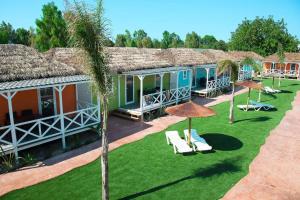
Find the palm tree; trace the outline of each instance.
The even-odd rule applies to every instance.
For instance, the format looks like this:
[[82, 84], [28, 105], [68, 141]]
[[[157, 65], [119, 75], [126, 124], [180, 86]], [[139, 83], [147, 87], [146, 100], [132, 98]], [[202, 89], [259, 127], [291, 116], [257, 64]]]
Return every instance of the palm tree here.
[[[247, 58], [243, 58], [245, 59], [240, 62], [241, 66], [247, 65], [245, 66], [251, 66], [253, 71], [257, 74], [258, 73], [260, 73], [260, 80], [262, 83], [262, 73], [263, 67], [261, 62], [256, 61], [252, 58], [250, 57], [245, 57]], [[261, 99], [261, 90], [259, 90], [259, 94], [258, 101], [259, 103]]]
[[[279, 77], [278, 87], [280, 87], [281, 83], [281, 68], [284, 64], [285, 57], [283, 47], [281, 43], [279, 43], [278, 46], [277, 51], [277, 55], [279, 59], [280, 66], [280, 70]], [[273, 83], [274, 84], [274, 80]], [[272, 86], [274, 87], [274, 85]]]
[[84, 50], [82, 56], [86, 59], [84, 59], [87, 70], [93, 81], [93, 87], [97, 93], [98, 97], [100, 97], [101, 105], [101, 111], [102, 121], [99, 125], [99, 133], [102, 137], [102, 154], [101, 158], [102, 174], [102, 199], [106, 200], [109, 199], [108, 174], [108, 139], [107, 130], [108, 108], [108, 99], [111, 94], [111, 89], [112, 79], [108, 65], [109, 57], [104, 51], [104, 44], [107, 37], [107, 26], [103, 16], [102, 0], [98, 0], [96, 9], [92, 10], [88, 9], [87, 5], [82, 2], [74, 1], [74, 6], [67, 2], [67, 14], [68, 29], [70, 33], [70, 39], [74, 45]]
[[234, 121], [234, 103], [235, 85], [236, 81], [238, 80], [239, 66], [237, 63], [231, 60], [223, 60], [217, 63], [217, 73], [220, 74], [227, 72], [229, 72], [229, 73], [231, 80], [232, 88], [232, 92], [230, 104], [229, 121], [232, 124]]

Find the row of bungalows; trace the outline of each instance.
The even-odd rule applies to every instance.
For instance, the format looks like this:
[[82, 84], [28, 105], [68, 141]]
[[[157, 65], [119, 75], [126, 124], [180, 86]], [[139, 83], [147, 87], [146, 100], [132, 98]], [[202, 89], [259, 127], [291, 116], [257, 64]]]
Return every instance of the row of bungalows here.
[[300, 53], [294, 53], [286, 52], [282, 61], [281, 61], [276, 53], [266, 57], [263, 60], [263, 75], [266, 76], [273, 76], [273, 75], [290, 78], [295, 78], [299, 79], [300, 77], [300, 68], [299, 70], [300, 62]]
[[[18, 156], [18, 151], [55, 140], [60, 139], [64, 149], [66, 145], [66, 137], [78, 133], [83, 132], [97, 125], [101, 120], [99, 99], [92, 91], [90, 78], [85, 72], [85, 68], [80, 50], [73, 48], [55, 48], [43, 53], [39, 53], [35, 49], [21, 45], [10, 45], [0, 45], [0, 146], [6, 152], [13, 152]], [[231, 59], [237, 62], [248, 56], [258, 60], [263, 58], [250, 52], [225, 52], [218, 50], [206, 50], [179, 48], [175, 49], [154, 49], [109, 47], [104, 49], [109, 55], [109, 65], [113, 76], [112, 93], [109, 106], [110, 111], [120, 113], [137, 119], [142, 118], [145, 113], [187, 100], [191, 98], [192, 91], [196, 92], [213, 90], [230, 86], [230, 77], [226, 74], [217, 75], [216, 70], [217, 62], [224, 59]], [[241, 74], [248, 70], [241, 67]]]

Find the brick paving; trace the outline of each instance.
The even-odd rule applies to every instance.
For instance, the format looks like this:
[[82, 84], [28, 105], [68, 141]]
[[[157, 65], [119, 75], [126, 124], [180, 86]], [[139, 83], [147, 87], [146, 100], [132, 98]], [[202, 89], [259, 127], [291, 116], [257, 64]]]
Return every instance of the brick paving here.
[[224, 196], [223, 200], [254, 200], [258, 199], [269, 200], [293, 200], [300, 199], [300, 92], [298, 92], [293, 104], [293, 109], [287, 112], [285, 116], [278, 126], [273, 130], [271, 131], [270, 135], [266, 140], [265, 144], [261, 147], [260, 152], [250, 165], [248, 175], [242, 179]]
[[[35, 166], [31, 166], [17, 171], [0, 175], [0, 196], [11, 191], [33, 185], [53, 178], [63, 174], [73, 169], [87, 164], [97, 159], [101, 154], [100, 141], [93, 143], [57, 156], [51, 158], [39, 163]], [[121, 146], [141, 139], [148, 135], [162, 131], [171, 125], [179, 122], [186, 119], [185, 118], [174, 116], [164, 116], [149, 122], [141, 123], [143, 122], [136, 122], [111, 116], [109, 120], [109, 151], [113, 150]], [[196, 98], [195, 101], [200, 104], [208, 106], [212, 106], [221, 103], [230, 99], [230, 94], [226, 94], [217, 97], [208, 99]], [[247, 89], [243, 89], [236, 92], [236, 95], [247, 92]]]

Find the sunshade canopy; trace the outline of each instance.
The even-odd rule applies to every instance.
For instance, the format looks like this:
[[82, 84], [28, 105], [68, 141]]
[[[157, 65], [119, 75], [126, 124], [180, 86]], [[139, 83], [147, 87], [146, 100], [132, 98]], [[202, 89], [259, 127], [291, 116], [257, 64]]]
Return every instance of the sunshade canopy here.
[[211, 109], [201, 105], [195, 103], [191, 101], [189, 101], [189, 102], [181, 104], [166, 108], [166, 112], [169, 114], [178, 116], [183, 117], [193, 118], [196, 117], [207, 117], [216, 115], [215, 111]]
[[263, 89], [263, 85], [260, 83], [258, 83], [254, 81], [241, 81], [243, 82], [238, 82], [235, 84], [241, 86], [245, 87], [249, 87], [248, 88], [260, 90]]

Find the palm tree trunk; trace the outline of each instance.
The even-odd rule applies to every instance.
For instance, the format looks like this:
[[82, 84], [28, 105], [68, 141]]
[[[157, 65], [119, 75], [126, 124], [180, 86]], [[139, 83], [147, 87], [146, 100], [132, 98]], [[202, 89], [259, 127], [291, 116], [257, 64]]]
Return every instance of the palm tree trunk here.
[[106, 96], [103, 96], [102, 99], [103, 108], [102, 113], [102, 120], [103, 120], [101, 124], [102, 126], [102, 154], [101, 158], [102, 178], [102, 200], [108, 200], [109, 198], [109, 178], [108, 169], [108, 150], [109, 146], [108, 141], [107, 127], [108, 115], [108, 100]]
[[234, 122], [234, 100], [235, 88], [235, 84], [233, 81], [232, 86], [232, 91], [230, 105], [230, 109], [229, 120], [231, 124]]

